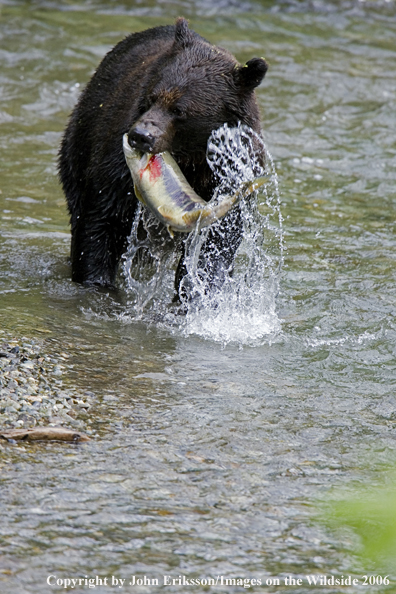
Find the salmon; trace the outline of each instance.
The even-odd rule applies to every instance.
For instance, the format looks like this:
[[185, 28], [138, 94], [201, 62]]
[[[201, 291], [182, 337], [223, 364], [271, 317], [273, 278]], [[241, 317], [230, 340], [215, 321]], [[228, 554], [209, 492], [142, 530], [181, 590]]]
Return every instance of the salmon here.
[[195, 229], [199, 230], [212, 224], [221, 219], [242, 199], [248, 196], [264, 184], [267, 180], [267, 176], [262, 176], [242, 184], [238, 190], [232, 195], [223, 196], [220, 202], [211, 200], [207, 202], [200, 197], [189, 184], [176, 162], [168, 151], [156, 154], [144, 153], [130, 146], [128, 140], [128, 135], [124, 133], [123, 142], [124, 154], [133, 179], [136, 197], [150, 210], [152, 214], [166, 226], [170, 235], [174, 237], [174, 232], [189, 233]]

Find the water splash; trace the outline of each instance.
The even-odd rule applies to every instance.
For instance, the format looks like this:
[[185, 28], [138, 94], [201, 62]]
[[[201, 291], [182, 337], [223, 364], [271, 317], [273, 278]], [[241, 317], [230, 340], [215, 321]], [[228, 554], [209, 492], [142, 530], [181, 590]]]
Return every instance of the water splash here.
[[164, 310], [164, 306], [172, 300], [175, 270], [179, 256], [177, 246], [163, 225], [156, 219], [139, 202], [128, 243], [128, 248], [123, 257], [123, 272], [128, 291], [127, 314], [139, 319], [144, 319], [153, 312], [160, 312]]
[[[283, 242], [282, 219], [277, 177], [273, 161], [261, 137], [249, 128], [242, 125], [232, 129], [225, 125], [213, 132], [208, 142], [207, 161], [215, 175], [218, 184], [214, 199], [219, 200], [226, 194], [236, 191], [242, 184], [266, 173], [269, 181], [254, 195], [242, 201], [239, 206], [243, 222], [243, 239], [237, 253], [233, 273], [225, 272], [222, 286], [209, 293], [207, 289], [207, 281], [199, 264], [199, 258], [202, 246], [216, 227], [221, 231], [221, 220], [210, 227], [179, 238], [178, 246], [171, 242], [164, 227], [153, 218], [143, 207], [139, 207], [133, 226], [123, 267], [129, 298], [127, 315], [165, 326], [185, 335], [195, 334], [225, 344], [235, 342], [241, 345], [259, 344], [280, 330], [280, 323], [276, 313], [276, 297], [278, 293], [284, 246]], [[192, 298], [184, 303], [183, 314], [171, 304], [174, 293], [174, 272], [184, 244], [187, 276], [182, 280]], [[238, 214], [236, 208], [227, 215], [227, 225], [237, 224]], [[261, 162], [264, 153], [265, 163]]]

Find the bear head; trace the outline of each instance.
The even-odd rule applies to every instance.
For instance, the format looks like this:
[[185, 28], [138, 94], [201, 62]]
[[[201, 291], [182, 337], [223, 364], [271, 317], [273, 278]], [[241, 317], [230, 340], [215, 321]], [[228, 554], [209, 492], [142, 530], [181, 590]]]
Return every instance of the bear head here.
[[212, 131], [226, 123], [232, 127], [241, 122], [255, 129], [259, 126], [259, 117], [258, 110], [254, 97], [254, 90], [261, 82], [267, 70], [267, 64], [263, 58], [253, 58], [243, 66], [227, 51], [211, 44], [188, 28], [188, 23], [183, 17], [176, 20], [174, 40], [168, 52], [153, 64], [142, 89], [139, 110], [140, 115], [129, 130], [129, 143], [144, 152], [156, 153], [168, 151], [181, 160], [194, 159], [205, 154], [208, 139]]

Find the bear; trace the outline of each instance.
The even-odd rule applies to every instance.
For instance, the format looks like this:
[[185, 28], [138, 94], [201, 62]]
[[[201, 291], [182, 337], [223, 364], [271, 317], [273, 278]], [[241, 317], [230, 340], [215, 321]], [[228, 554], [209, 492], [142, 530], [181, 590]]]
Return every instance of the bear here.
[[[259, 111], [254, 90], [261, 82], [267, 70], [267, 62], [262, 58], [254, 58], [242, 65], [226, 50], [213, 45], [189, 28], [187, 20], [180, 16], [174, 25], [159, 26], [140, 32], [132, 33], [114, 47], [104, 58], [81, 95], [70, 117], [61, 142], [58, 165], [59, 176], [66, 197], [71, 227], [71, 255], [72, 281], [114, 288], [118, 266], [127, 244], [138, 203], [134, 191], [132, 179], [123, 154], [123, 134], [128, 133], [129, 144], [144, 152], [157, 153], [169, 151], [192, 187], [204, 200], [210, 201], [216, 186], [215, 177], [206, 160], [207, 142], [212, 132], [224, 124], [233, 127], [244, 124], [260, 134], [261, 130]], [[234, 257], [242, 238], [241, 212], [234, 208], [233, 217], [226, 216], [209, 234], [201, 249], [200, 266], [209, 288], [232, 269]], [[175, 274], [176, 297], [182, 293], [183, 279], [187, 273], [183, 253]]]

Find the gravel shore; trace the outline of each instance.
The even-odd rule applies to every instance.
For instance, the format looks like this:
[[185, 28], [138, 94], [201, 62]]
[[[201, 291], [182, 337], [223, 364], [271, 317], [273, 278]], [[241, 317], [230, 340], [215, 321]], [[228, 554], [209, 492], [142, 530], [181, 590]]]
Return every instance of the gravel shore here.
[[23, 428], [38, 426], [63, 426], [81, 430], [88, 434], [92, 433], [89, 426], [89, 410], [95, 400], [95, 395], [91, 392], [80, 393], [76, 390], [69, 388], [65, 389], [62, 385], [62, 375], [67, 366], [68, 356], [65, 352], [58, 355], [50, 355], [43, 352], [43, 345], [38, 342], [27, 342], [23, 340], [0, 343], [0, 429]]

